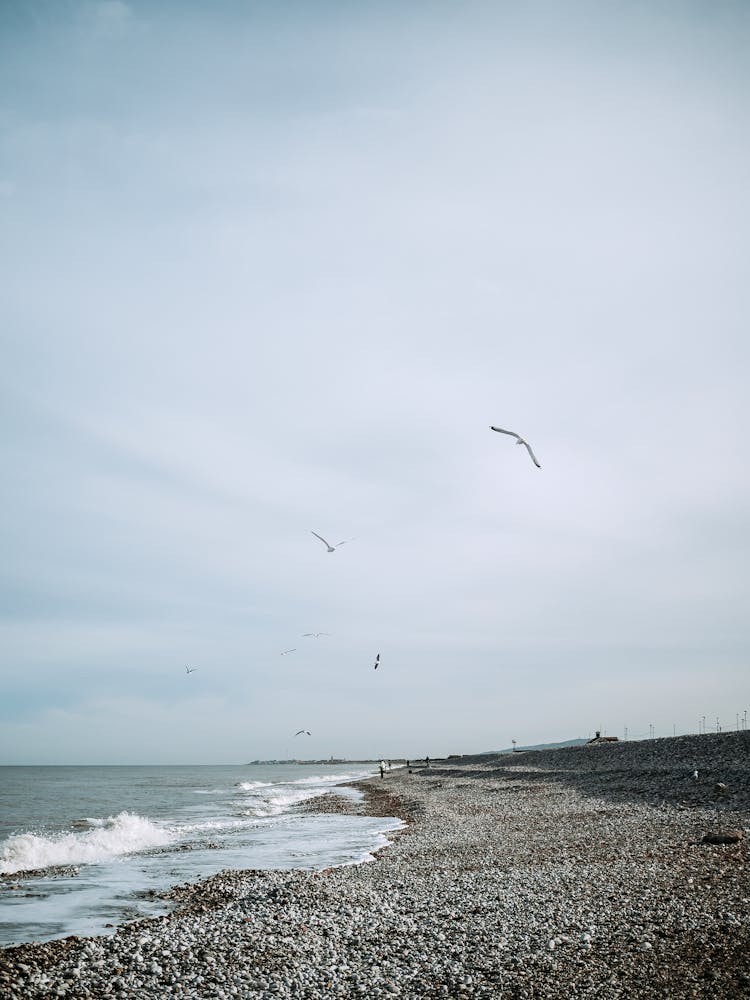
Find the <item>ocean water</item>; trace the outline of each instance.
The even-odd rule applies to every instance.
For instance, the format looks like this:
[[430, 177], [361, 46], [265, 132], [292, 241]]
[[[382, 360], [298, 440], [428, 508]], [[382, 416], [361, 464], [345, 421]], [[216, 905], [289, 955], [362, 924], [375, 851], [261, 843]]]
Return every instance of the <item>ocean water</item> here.
[[[359, 792], [338, 785], [376, 773], [374, 765], [292, 765], [87, 767], [0, 767], [0, 875], [0, 946], [67, 936], [112, 933], [119, 923], [169, 911], [153, 893], [227, 869], [316, 869], [365, 861], [386, 842], [385, 833], [402, 825], [398, 819], [301, 813], [295, 809], [302, 801], [329, 791], [357, 798]], [[77, 874], [59, 874], [55, 866], [76, 866]], [[42, 876], [24, 877], [23, 871], [42, 870]]]

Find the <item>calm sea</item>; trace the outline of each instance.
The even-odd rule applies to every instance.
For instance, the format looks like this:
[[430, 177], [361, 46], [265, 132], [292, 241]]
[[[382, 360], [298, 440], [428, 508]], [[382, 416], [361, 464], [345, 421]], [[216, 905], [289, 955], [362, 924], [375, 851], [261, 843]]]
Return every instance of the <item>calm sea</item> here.
[[[402, 825], [395, 819], [299, 813], [294, 808], [306, 799], [334, 789], [340, 794], [358, 797], [358, 792], [335, 785], [376, 773], [373, 765], [293, 765], [88, 767], [0, 767], [0, 874], [50, 869], [43, 877], [0, 879], [0, 945], [74, 935], [113, 933], [112, 925], [168, 911], [164, 904], [150, 894], [180, 883], [195, 881], [225, 868], [314, 869], [363, 861], [386, 842], [384, 833]], [[77, 866], [77, 874], [56, 874], [53, 866]]]

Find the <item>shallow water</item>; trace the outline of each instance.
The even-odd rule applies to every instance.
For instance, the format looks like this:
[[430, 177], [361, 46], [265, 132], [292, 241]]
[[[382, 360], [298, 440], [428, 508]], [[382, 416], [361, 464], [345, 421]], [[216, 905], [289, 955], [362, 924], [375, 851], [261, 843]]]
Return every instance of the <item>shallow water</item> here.
[[[0, 881], [0, 945], [67, 936], [111, 932], [118, 923], [167, 911], [168, 907], [152, 895], [176, 884], [191, 882], [226, 868], [316, 869], [366, 860], [385, 840], [384, 833], [401, 825], [397, 819], [295, 813], [297, 804], [334, 788], [338, 783], [374, 774], [374, 765], [251, 765], [241, 766], [101, 767], [0, 767], [0, 873], [19, 877]], [[75, 866], [78, 874], [56, 873], [53, 866]], [[21, 873], [30, 869], [48, 870], [43, 876], [24, 877]], [[338, 788], [338, 794], [359, 797], [354, 789]]]

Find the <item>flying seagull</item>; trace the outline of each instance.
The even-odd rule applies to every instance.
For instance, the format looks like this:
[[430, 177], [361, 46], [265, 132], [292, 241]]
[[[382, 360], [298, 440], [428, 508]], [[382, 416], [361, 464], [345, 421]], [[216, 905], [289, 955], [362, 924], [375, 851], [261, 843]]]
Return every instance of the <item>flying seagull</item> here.
[[377, 670], [380, 662], [380, 653], [378, 653], [376, 657], [374, 665], [374, 669]]
[[335, 549], [348, 542], [349, 542], [355, 539], [348, 539], [340, 542], [335, 545], [331, 545], [328, 541], [314, 531], [311, 531], [312, 534], [326, 545], [328, 553], [333, 553]]
[[311, 735], [311, 732], [303, 729], [298, 731], [293, 735], [297, 736], [302, 734]]
[[314, 637], [314, 638], [331, 636], [331, 633], [323, 632], [318, 632], [314, 633], [304, 633], [302, 637]]
[[512, 436], [517, 439], [515, 443], [525, 446], [532, 460], [537, 468], [541, 468], [528, 442], [516, 433], [511, 431], [502, 429], [491, 425], [491, 430]]
[[296, 651], [296, 647], [289, 649], [282, 651], [281, 651], [280, 655], [286, 655], [291, 652]]
[[186, 664], [185, 669], [187, 674], [189, 675], [190, 673], [194, 672], [199, 668], [189, 668]]

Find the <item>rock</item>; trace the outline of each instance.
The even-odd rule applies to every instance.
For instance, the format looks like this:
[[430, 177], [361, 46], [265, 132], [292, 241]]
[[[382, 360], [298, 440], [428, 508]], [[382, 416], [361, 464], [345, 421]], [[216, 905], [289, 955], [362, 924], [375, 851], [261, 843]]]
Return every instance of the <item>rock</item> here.
[[709, 833], [704, 835], [701, 842], [707, 844], [733, 844], [742, 841], [744, 837], [744, 831], [740, 829], [728, 830]]
[[[746, 942], [750, 929], [746, 869], [739, 852], [697, 852], [700, 826], [720, 826], [707, 810], [715, 775], [725, 778], [733, 812], [719, 819], [746, 829], [750, 813], [750, 733], [741, 733], [607, 746], [534, 752], [510, 763], [504, 756], [444, 768], [440, 789], [429, 777], [389, 776], [390, 797], [370, 800], [376, 815], [403, 815], [411, 826], [369, 864], [331, 868], [326, 871], [225, 871], [200, 883], [169, 890], [175, 912], [98, 939], [61, 941], [0, 950], [0, 994], [12, 1000], [56, 1000], [55, 990], [76, 1000], [229, 1000], [234, 997], [279, 1000], [323, 998], [460, 997], [488, 1000], [507, 995], [521, 1000], [628, 997], [650, 1000], [687, 996], [750, 997]], [[705, 781], [684, 809], [685, 777], [699, 766]], [[743, 831], [718, 829], [722, 837]], [[712, 982], [701, 981], [707, 966]]]

